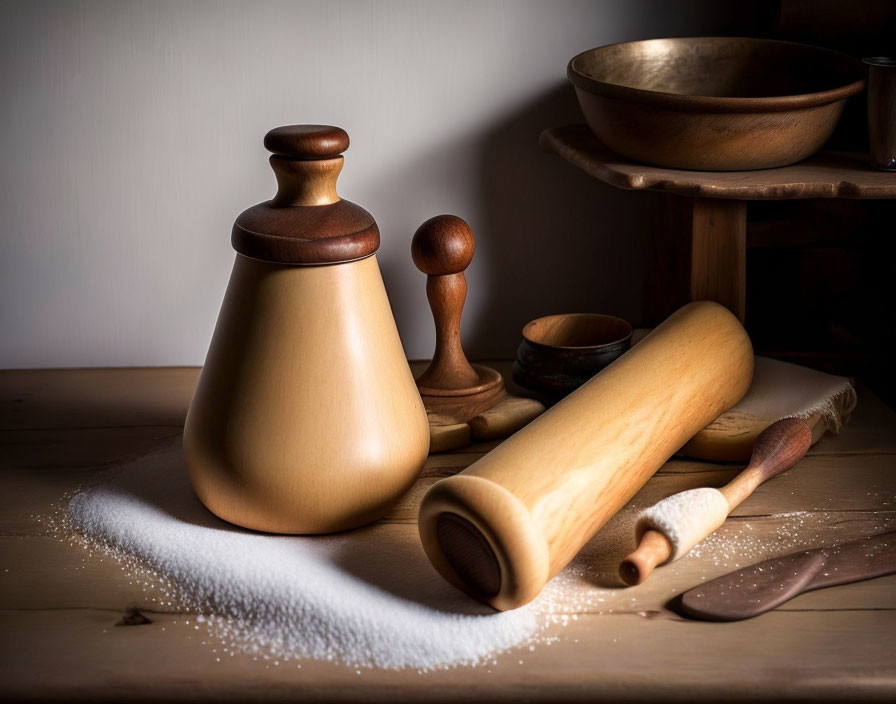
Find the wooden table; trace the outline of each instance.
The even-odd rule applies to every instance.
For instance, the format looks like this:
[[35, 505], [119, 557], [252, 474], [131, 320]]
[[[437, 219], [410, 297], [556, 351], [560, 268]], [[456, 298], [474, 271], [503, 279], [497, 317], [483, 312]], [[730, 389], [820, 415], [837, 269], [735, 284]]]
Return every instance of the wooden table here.
[[[832, 198], [869, 199], [896, 199], [896, 174], [871, 169], [864, 154], [822, 152], [802, 162], [781, 168], [739, 172], [706, 172], [650, 166], [636, 163], [611, 151], [598, 140], [585, 124], [546, 129], [540, 137], [541, 149], [558, 155], [592, 176], [618, 188], [662, 192], [679, 198], [666, 208], [670, 211], [655, 239], [653, 275], [655, 286], [662, 291], [674, 286], [678, 269], [683, 269], [689, 281], [689, 300], [715, 300], [725, 305], [744, 322], [746, 294], [746, 222], [748, 201]], [[669, 313], [685, 301], [672, 301]]]
[[[200, 646], [183, 614], [151, 607], [144, 592], [114, 562], [91, 556], [45, 533], [33, 516], [48, 513], [63, 495], [107, 469], [177, 439], [197, 376], [196, 368], [0, 372], [0, 523], [0, 699], [140, 700], [466, 701], [650, 700], [675, 701], [772, 699], [776, 700], [896, 699], [896, 575], [806, 594], [755, 620], [728, 624], [689, 622], [665, 607], [669, 595], [729, 570], [708, 555], [676, 562], [630, 592], [612, 586], [597, 592], [624, 604], [611, 612], [593, 607], [579, 610], [566, 628], [551, 627], [560, 640], [552, 646], [501, 655], [495, 667], [430, 672], [367, 670], [359, 677], [352, 668], [306, 661], [301, 669], [267, 667], [244, 656], [218, 663], [208, 646]], [[758, 539], [787, 532], [796, 519], [787, 512], [802, 511], [798, 529], [822, 541], [850, 539], [896, 522], [896, 415], [862, 387], [857, 414], [841, 436], [822, 440], [796, 469], [764, 485], [736, 511], [723, 530], [752, 530]], [[634, 499], [632, 509], [689, 486], [724, 484], [739, 468], [677, 459], [669, 462]], [[473, 462], [492, 446], [480, 444], [455, 453], [430, 457], [419, 483], [426, 485]], [[417, 541], [414, 511], [404, 505], [374, 528]], [[136, 604], [154, 620], [151, 625], [115, 627], [129, 604]], [[591, 555], [611, 572], [621, 555]]]

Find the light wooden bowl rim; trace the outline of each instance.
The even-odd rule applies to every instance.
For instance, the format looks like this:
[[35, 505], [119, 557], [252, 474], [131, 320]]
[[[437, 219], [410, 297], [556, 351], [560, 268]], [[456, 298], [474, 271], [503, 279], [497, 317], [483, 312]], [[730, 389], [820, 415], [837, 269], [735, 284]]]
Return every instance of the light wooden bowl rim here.
[[[774, 112], [802, 109], [824, 105], [843, 100], [862, 91], [866, 83], [860, 61], [843, 53], [797, 42], [743, 37], [670, 37], [609, 44], [582, 52], [571, 59], [567, 68], [568, 78], [577, 88], [596, 95], [636, 102], [648, 103], [669, 108], [706, 112], [731, 112], [735, 113]], [[800, 47], [807, 51], [836, 58], [845, 65], [854, 63], [858, 79], [845, 85], [823, 91], [809, 93], [763, 97], [739, 97], [699, 96], [657, 91], [631, 87], [599, 80], [577, 68], [575, 64], [584, 58], [614, 47], [661, 42], [684, 44], [689, 43], [714, 44], [719, 45], [732, 42], [771, 45], [786, 45]]]
[[[613, 315], [594, 313], [560, 313], [539, 317], [528, 322], [522, 329], [522, 336], [528, 343], [540, 348], [552, 350], [599, 350], [624, 343], [632, 337], [634, 330], [632, 325], [624, 319]], [[564, 319], [577, 319], [601, 319], [621, 323], [627, 331], [624, 335], [598, 344], [584, 345], [555, 345], [547, 343], [532, 337], [532, 331], [535, 326], [550, 321]]]

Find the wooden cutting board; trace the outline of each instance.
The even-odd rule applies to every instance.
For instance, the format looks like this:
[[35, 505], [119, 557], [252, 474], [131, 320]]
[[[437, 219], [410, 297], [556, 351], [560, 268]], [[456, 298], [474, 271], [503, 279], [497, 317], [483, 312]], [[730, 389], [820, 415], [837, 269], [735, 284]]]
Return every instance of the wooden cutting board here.
[[[727, 462], [748, 462], [755, 439], [768, 426], [784, 417], [797, 417], [807, 421], [812, 431], [812, 445], [826, 434], [838, 434], [842, 426], [846, 423], [856, 404], [856, 392], [848, 379], [823, 373], [801, 366], [765, 357], [757, 356], [752, 385], [742, 400], [698, 433], [677, 453], [697, 459]], [[650, 329], [636, 329], [631, 344], [636, 344], [649, 333]]]
[[794, 417], [805, 419], [812, 431], [812, 445], [828, 433], [837, 434], [857, 404], [855, 390], [848, 379], [827, 374], [801, 366], [764, 357], [757, 357], [752, 385], [741, 402], [712, 422], [683, 447], [680, 453], [697, 459], [745, 462], [749, 460], [755, 438], [766, 428], [781, 418]]

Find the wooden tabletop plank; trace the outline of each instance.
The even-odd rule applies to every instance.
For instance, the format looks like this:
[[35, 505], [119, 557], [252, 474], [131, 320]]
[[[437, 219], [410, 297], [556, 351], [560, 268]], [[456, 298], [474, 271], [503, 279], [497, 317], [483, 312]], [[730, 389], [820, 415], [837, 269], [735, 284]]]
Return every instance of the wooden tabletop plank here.
[[[0, 698], [116, 699], [140, 696], [149, 699], [387, 701], [520, 701], [661, 699], [670, 702], [763, 697], [837, 699], [896, 698], [896, 575], [805, 594], [756, 619], [731, 625], [687, 622], [670, 609], [670, 600], [683, 590], [740, 566], [795, 549], [839, 542], [896, 526], [896, 448], [893, 441], [896, 415], [860, 385], [858, 410], [841, 437], [823, 439], [798, 467], [760, 487], [721, 528], [706, 549], [656, 571], [642, 586], [622, 589], [616, 571], [620, 557], [634, 543], [632, 524], [639, 508], [686, 487], [722, 485], [741, 467], [676, 458], [670, 461], [547, 588], [569, 625], [549, 625], [545, 633], [558, 642], [518, 648], [497, 657], [497, 665], [432, 672], [362, 670], [314, 661], [274, 664], [237, 655], [218, 662], [221, 651], [196, 626], [195, 617], [154, 603], [155, 591], [127, 574], [116, 561], [87, 553], [47, 534], [33, 515], [46, 513], [69, 490], [150, 451], [175, 445], [196, 377], [196, 369], [108, 370], [0, 373], [0, 656]], [[415, 517], [421, 494], [440, 477], [461, 470], [495, 445], [490, 442], [428, 459], [421, 479], [390, 516], [365, 530], [368, 539], [406, 548], [421, 560]], [[154, 622], [145, 626], [116, 626], [128, 604], [144, 608]], [[403, 576], [395, 561], [377, 561], [378, 580], [400, 580]]]
[[[158, 594], [126, 572], [112, 559], [99, 555], [90, 555], [55, 536], [0, 536], [0, 551], [5, 561], [0, 582], [0, 603], [5, 610], [99, 609], [108, 611], [118, 620], [130, 604], [136, 604], [146, 611], [176, 613], [180, 610], [152, 601]], [[738, 558], [724, 558], [721, 551], [686, 558], [660, 569], [656, 575], [637, 587], [624, 588], [617, 576], [618, 565], [627, 550], [605, 536], [594, 539], [576, 560], [573, 571], [559, 579], [556, 586], [571, 591], [567, 598], [554, 600], [561, 612], [570, 614], [651, 610], [663, 611], [669, 599], [700, 582], [714, 578], [731, 570]], [[801, 595], [785, 608], [845, 609], [896, 609], [896, 575]], [[751, 563], [793, 551], [779, 535], [788, 535], [790, 526], [783, 518], [759, 522], [750, 520], [748, 530], [743, 520], [734, 520], [721, 531], [719, 543], [737, 540], [749, 532], [751, 540], [750, 552], [744, 555]], [[804, 528], [806, 545], [841, 541], [848, 529], [850, 536], [874, 533], [881, 525], [880, 517], [870, 514], [830, 514], [830, 520]], [[371, 540], [380, 534], [395, 546], [415, 542], [415, 526], [373, 526]], [[403, 577], [400, 566], [385, 560], [377, 569], [395, 568], [395, 573], [381, 576], [382, 583], [400, 582]], [[47, 580], [48, 564], [56, 578]], [[583, 605], [587, 598], [592, 598], [593, 605]]]
[[115, 427], [145, 425], [182, 426], [199, 373], [198, 367], [174, 367], [170, 368], [120, 368], [64, 370], [0, 370], [0, 428], [6, 430], [36, 428], [46, 429], [61, 428]]
[[[3, 647], [4, 667], [11, 675], [4, 685], [5, 693], [20, 700], [34, 697], [36, 690], [44, 697], [63, 700], [196, 699], [219, 701], [273, 700], [311, 701], [582, 701], [677, 701], [834, 700], [850, 701], [892, 698], [892, 655], [896, 646], [896, 614], [892, 611], [841, 611], [811, 612], [781, 609], [753, 620], [724, 625], [724, 638], [719, 625], [660, 618], [634, 613], [584, 615], [561, 630], [556, 644], [498, 656], [496, 665], [425, 673], [354, 669], [317, 662], [275, 664], [239, 656], [221, 658], [180, 615], [159, 615], [151, 626], [110, 627], [114, 615], [101, 609], [1, 613], [6, 633], [19, 647]], [[843, 657], [858, 633], [862, 635], [862, 657]]]
[[[200, 371], [198, 367], [176, 368], [128, 368], [61, 370], [0, 370], [0, 449], [11, 431], [88, 428], [154, 425], [181, 428]], [[892, 433], [892, 412], [872, 393], [860, 388], [858, 405], [847, 433], [835, 438], [830, 437], [810, 451], [835, 453], [877, 451], [896, 452], [896, 433]], [[503, 374], [512, 393], [525, 393], [511, 381], [511, 361], [500, 360], [487, 362]], [[467, 451], [487, 451], [498, 443], [490, 442], [473, 444]], [[419, 374], [427, 363], [411, 362], [412, 370]]]

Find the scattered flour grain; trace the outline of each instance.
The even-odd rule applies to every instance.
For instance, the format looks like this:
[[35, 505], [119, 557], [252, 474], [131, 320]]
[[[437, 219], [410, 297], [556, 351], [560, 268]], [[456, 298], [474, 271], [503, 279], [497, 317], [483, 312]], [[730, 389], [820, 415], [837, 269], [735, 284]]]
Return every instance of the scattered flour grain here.
[[647, 508], [641, 515], [636, 526], [636, 534], [640, 537], [649, 529], [657, 530], [667, 537], [672, 547], [672, 554], [669, 561], [674, 561], [686, 554], [710, 532], [715, 530], [724, 523], [729, 511], [729, 504], [721, 492], [714, 488], [704, 487], [676, 493]]

